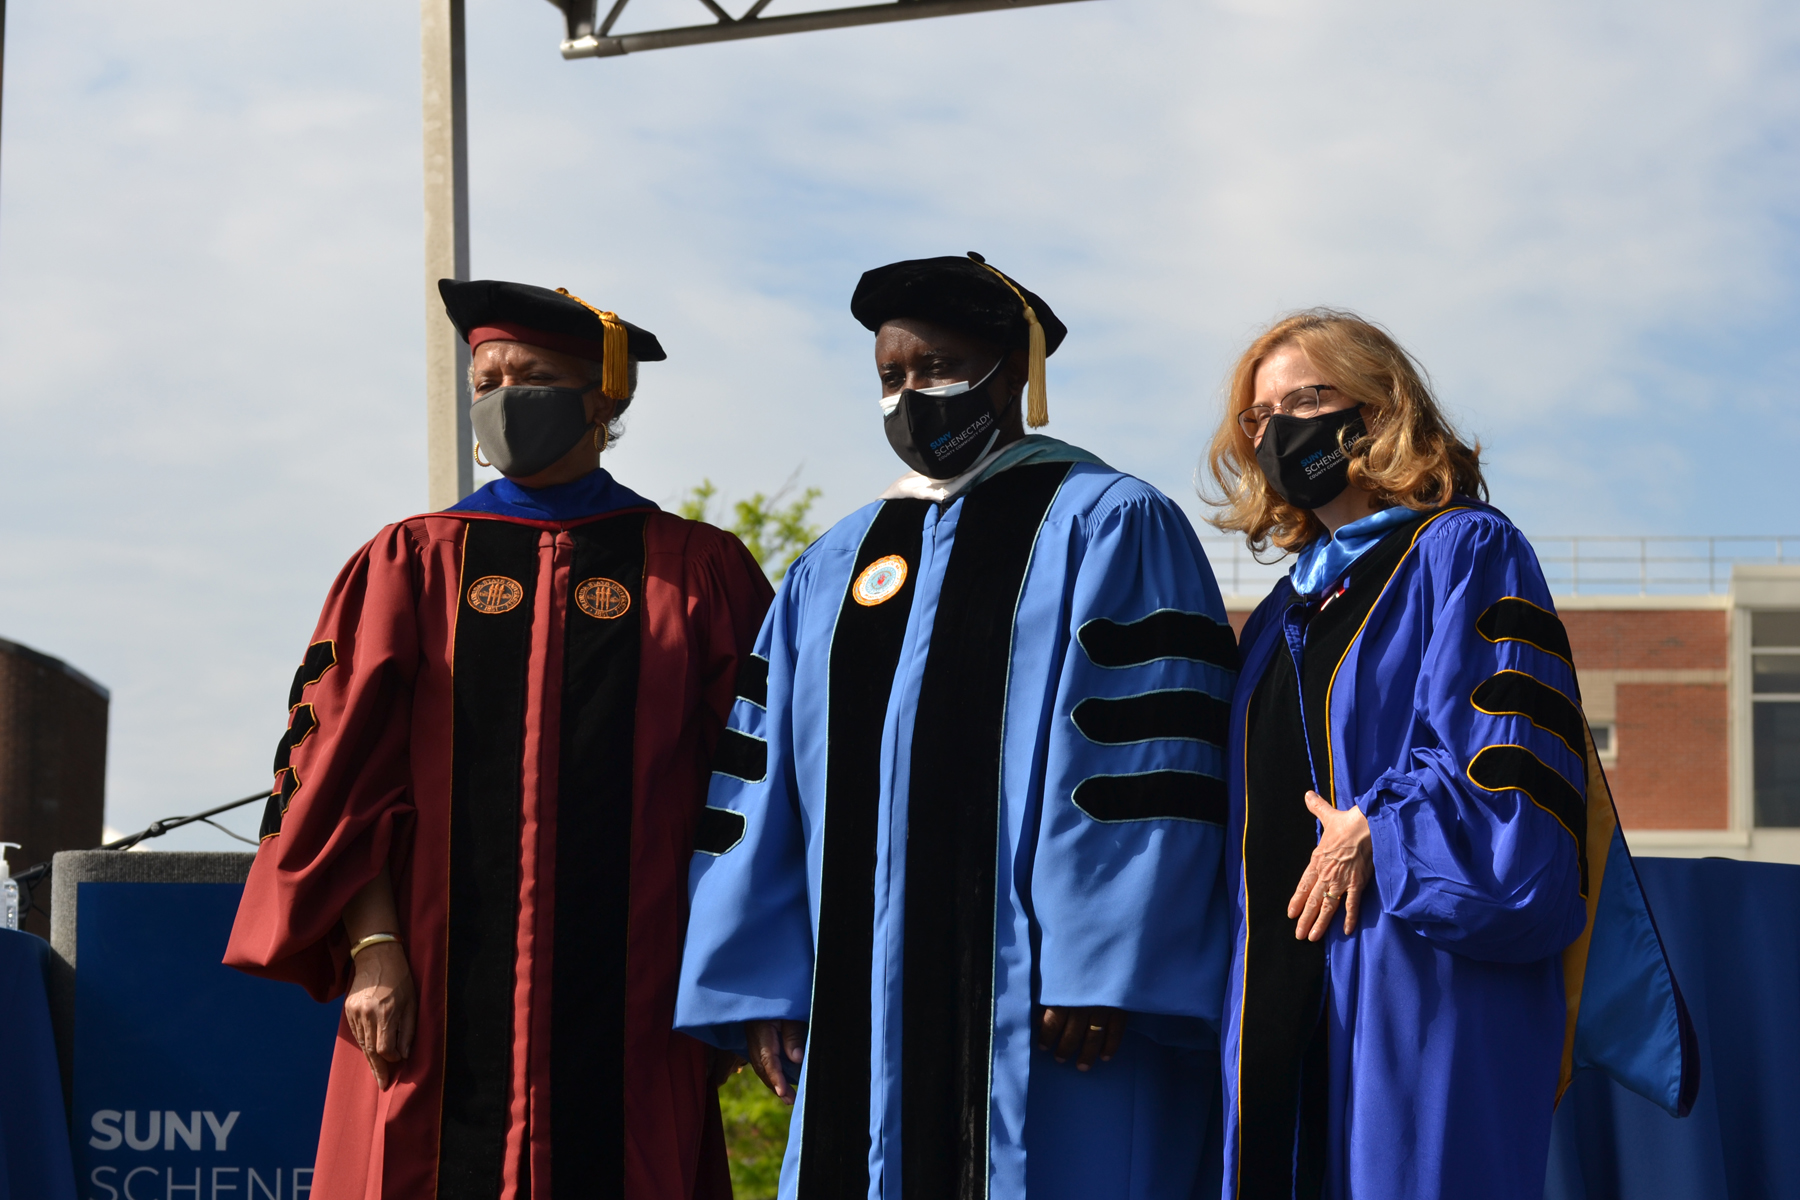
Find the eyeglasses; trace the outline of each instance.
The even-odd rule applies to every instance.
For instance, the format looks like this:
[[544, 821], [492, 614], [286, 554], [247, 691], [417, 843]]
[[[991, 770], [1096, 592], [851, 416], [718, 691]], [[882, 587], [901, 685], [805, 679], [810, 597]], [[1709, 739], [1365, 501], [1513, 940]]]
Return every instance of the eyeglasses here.
[[1316, 416], [1322, 400], [1321, 393], [1331, 391], [1342, 391], [1333, 386], [1320, 384], [1299, 388], [1282, 397], [1277, 408], [1260, 404], [1249, 406], [1238, 414], [1237, 421], [1246, 436], [1253, 440], [1259, 435], [1271, 417], [1277, 412], [1304, 419]]

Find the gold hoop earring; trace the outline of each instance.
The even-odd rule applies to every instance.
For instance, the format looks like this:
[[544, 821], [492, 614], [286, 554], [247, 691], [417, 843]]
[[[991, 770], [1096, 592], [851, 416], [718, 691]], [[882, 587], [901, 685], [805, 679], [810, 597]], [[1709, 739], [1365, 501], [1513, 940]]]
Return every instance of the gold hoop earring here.
[[594, 443], [596, 451], [600, 454], [604, 452], [610, 440], [610, 436], [603, 422], [595, 425]]
[[481, 450], [478, 438], [475, 443], [473, 454], [475, 462], [482, 467], [491, 468], [493, 464], [487, 461], [482, 458]]

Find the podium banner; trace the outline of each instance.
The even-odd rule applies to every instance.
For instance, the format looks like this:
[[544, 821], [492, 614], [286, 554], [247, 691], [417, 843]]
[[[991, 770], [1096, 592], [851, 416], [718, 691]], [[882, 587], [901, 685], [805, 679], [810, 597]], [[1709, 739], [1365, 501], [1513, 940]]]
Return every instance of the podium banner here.
[[318, 1005], [296, 986], [249, 977], [220, 964], [243, 885], [234, 883], [80, 882], [79, 887], [79, 961], [75, 979], [72, 1143], [81, 1200], [307, 1200], [341, 1004]]

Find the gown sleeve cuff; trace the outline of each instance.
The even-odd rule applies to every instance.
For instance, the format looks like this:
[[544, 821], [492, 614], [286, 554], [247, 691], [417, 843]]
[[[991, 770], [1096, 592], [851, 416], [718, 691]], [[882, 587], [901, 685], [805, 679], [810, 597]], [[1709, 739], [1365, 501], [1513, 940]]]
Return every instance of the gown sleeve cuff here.
[[1416, 798], [1418, 783], [1404, 774], [1391, 770], [1384, 773], [1370, 790], [1356, 800], [1369, 824], [1374, 872], [1377, 893], [1388, 907], [1397, 902], [1406, 892], [1408, 869], [1402, 845], [1404, 837], [1400, 809]]

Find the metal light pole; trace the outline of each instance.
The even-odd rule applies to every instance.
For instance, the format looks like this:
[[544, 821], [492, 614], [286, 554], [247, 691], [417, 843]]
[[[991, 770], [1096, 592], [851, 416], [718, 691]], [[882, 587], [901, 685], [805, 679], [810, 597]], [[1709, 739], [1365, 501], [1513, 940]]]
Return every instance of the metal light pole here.
[[426, 354], [428, 503], [433, 511], [448, 507], [473, 491], [472, 443], [469, 419], [468, 350], [446, 317], [436, 284], [440, 278], [468, 279], [469, 267], [468, 177], [464, 0], [421, 0], [425, 257], [424, 267]]
[[4, 50], [6, 17], [5, 8], [5, 0], [0, 0], [0, 95], [3, 95]]
[[[424, 173], [428, 500], [433, 511], [447, 507], [473, 490], [472, 445], [469, 421], [468, 352], [444, 314], [436, 283], [439, 278], [467, 279], [469, 274], [468, 185], [464, 0], [421, 0]], [[707, 24], [616, 36], [611, 32], [631, 0], [612, 0], [604, 20], [598, 18], [599, 0], [550, 0], [564, 13], [567, 33], [560, 46], [564, 58], [604, 58], [648, 50], [825, 29], [1074, 2], [1070, 0], [892, 0], [859, 6], [769, 17], [761, 16], [773, 0], [754, 0], [741, 16], [733, 17], [715, 0], [696, 0], [714, 20]]]

